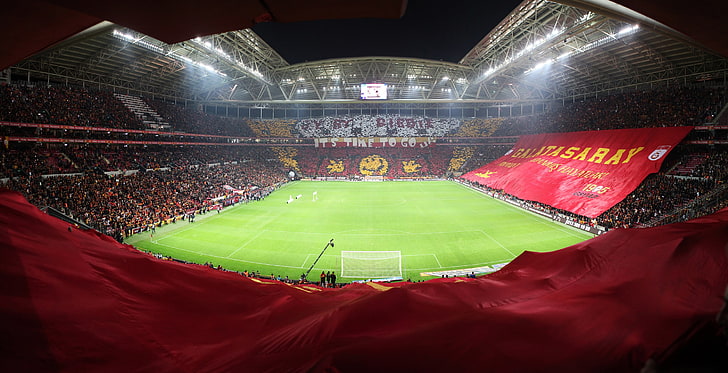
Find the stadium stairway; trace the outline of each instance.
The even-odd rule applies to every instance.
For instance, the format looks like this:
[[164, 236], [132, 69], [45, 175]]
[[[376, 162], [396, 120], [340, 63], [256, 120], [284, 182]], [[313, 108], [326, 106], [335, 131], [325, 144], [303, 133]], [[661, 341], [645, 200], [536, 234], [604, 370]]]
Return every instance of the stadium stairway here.
[[697, 166], [698, 166], [707, 160], [708, 154], [704, 153], [696, 153], [689, 155], [683, 160], [678, 164], [675, 167], [670, 173], [671, 175], [684, 176], [690, 176]]
[[142, 121], [146, 129], [161, 130], [166, 130], [171, 129], [170, 124], [164, 120], [164, 118], [139, 97], [135, 96], [114, 93], [114, 96], [119, 100]]

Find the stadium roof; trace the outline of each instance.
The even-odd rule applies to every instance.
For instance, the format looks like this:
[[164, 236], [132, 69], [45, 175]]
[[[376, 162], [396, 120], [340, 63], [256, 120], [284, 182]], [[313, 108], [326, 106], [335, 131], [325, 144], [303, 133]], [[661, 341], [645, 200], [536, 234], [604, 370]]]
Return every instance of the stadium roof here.
[[[251, 29], [234, 30], [200, 37], [193, 36], [243, 25], [248, 27], [260, 20], [293, 21], [326, 18], [375, 17], [397, 18], [402, 15], [404, 1], [381, 0], [360, 9], [325, 9], [331, 2], [320, 0], [303, 7], [284, 1], [242, 2], [239, 10], [248, 17], [229, 17], [230, 9], [218, 4], [206, 4], [205, 17], [198, 17], [196, 7], [173, 5], [166, 1], [154, 7], [135, 0], [120, 9], [108, 9], [92, 1], [69, 1], [71, 10], [90, 9], [77, 18], [76, 28], [85, 22], [96, 25], [13, 65], [12, 74], [38, 81], [58, 81], [156, 96], [220, 104], [243, 105], [346, 103], [358, 104], [360, 83], [388, 83], [390, 102], [413, 103], [463, 102], [492, 105], [537, 102], [597, 95], [617, 90], [718, 79], [724, 81], [728, 73], [728, 49], [717, 39], [704, 38], [712, 49], [653, 19], [612, 2], [599, 0], [523, 1], [457, 63], [406, 57], [379, 56], [346, 58], [291, 64]], [[687, 24], [683, 20], [655, 13], [660, 18], [679, 26]], [[29, 11], [47, 17], [43, 7]], [[639, 8], [639, 1], [619, 1]], [[175, 20], [155, 25], [154, 21], [164, 18]], [[690, 28], [686, 32], [698, 36], [705, 35]], [[96, 22], [103, 17], [119, 23]], [[219, 24], [213, 25], [214, 16], [220, 17]], [[693, 3], [688, 8], [701, 8], [699, 3]], [[51, 6], [57, 2], [39, 2]], [[654, 7], [641, 6], [648, 12]]]

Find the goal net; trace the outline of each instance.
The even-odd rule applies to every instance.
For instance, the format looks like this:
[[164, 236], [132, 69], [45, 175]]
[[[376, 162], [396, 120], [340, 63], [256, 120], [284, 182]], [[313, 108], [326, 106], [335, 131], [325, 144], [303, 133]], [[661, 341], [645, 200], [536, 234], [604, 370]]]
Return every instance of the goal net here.
[[341, 277], [358, 278], [379, 278], [402, 277], [401, 255], [401, 251], [341, 251]]

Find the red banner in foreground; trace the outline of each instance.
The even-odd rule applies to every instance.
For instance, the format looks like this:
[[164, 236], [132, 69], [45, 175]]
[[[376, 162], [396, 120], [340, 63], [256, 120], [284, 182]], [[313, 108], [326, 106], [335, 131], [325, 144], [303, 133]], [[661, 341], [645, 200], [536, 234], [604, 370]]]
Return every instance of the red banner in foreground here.
[[691, 131], [693, 127], [671, 127], [558, 133], [522, 136], [511, 151], [499, 159], [463, 176], [465, 179], [504, 191], [522, 199], [537, 201], [587, 217], [596, 217], [623, 199], [639, 185], [647, 175], [658, 171], [667, 154]]
[[617, 229], [582, 243], [550, 253], [524, 252], [499, 272], [479, 278], [439, 278], [428, 282], [384, 284], [370, 282], [334, 289], [249, 278], [236, 273], [159, 259], [122, 245], [93, 231], [78, 229], [33, 207], [18, 193], [0, 190], [0, 224], [2, 228], [0, 322], [4, 342], [0, 351], [0, 366], [6, 372], [357, 372], [410, 371], [579, 372], [639, 372], [649, 358], [664, 358], [694, 326], [714, 322], [728, 278], [728, 261], [723, 249], [728, 241], [728, 210], [685, 223], [643, 229]]

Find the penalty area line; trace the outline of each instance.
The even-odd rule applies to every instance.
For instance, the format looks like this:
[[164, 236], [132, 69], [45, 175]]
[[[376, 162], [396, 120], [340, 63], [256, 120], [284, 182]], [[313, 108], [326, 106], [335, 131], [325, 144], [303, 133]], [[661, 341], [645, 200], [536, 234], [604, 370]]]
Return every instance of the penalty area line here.
[[240, 251], [242, 249], [248, 244], [259, 237], [262, 233], [266, 232], [266, 230], [260, 230], [256, 235], [249, 239], [235, 250], [231, 253], [227, 255], [227, 258], [229, 258], [233, 255]]
[[233, 261], [242, 263], [253, 264], [275, 267], [294, 269], [303, 269], [303, 267], [292, 266], [269, 263], [258, 262], [233, 258], [229, 258], [211, 254], [190, 250], [185, 249], [174, 246], [163, 244], [158, 244], [159, 246], [163, 246], [177, 250], [195, 254], [203, 256]]
[[404, 258], [405, 257], [415, 257], [430, 256], [434, 257], [435, 261], [439, 267], [440, 268], [444, 268], [441, 264], [436, 254], [432, 253], [428, 253], [430, 254], [416, 254], [400, 255]]
[[478, 230], [486, 236], [491, 240], [494, 242], [503, 249], [511, 254], [514, 259], [517, 255], [516, 255], [506, 247], [499, 242], [499, 241], [494, 238], [489, 234], [486, 232], [482, 230]]

